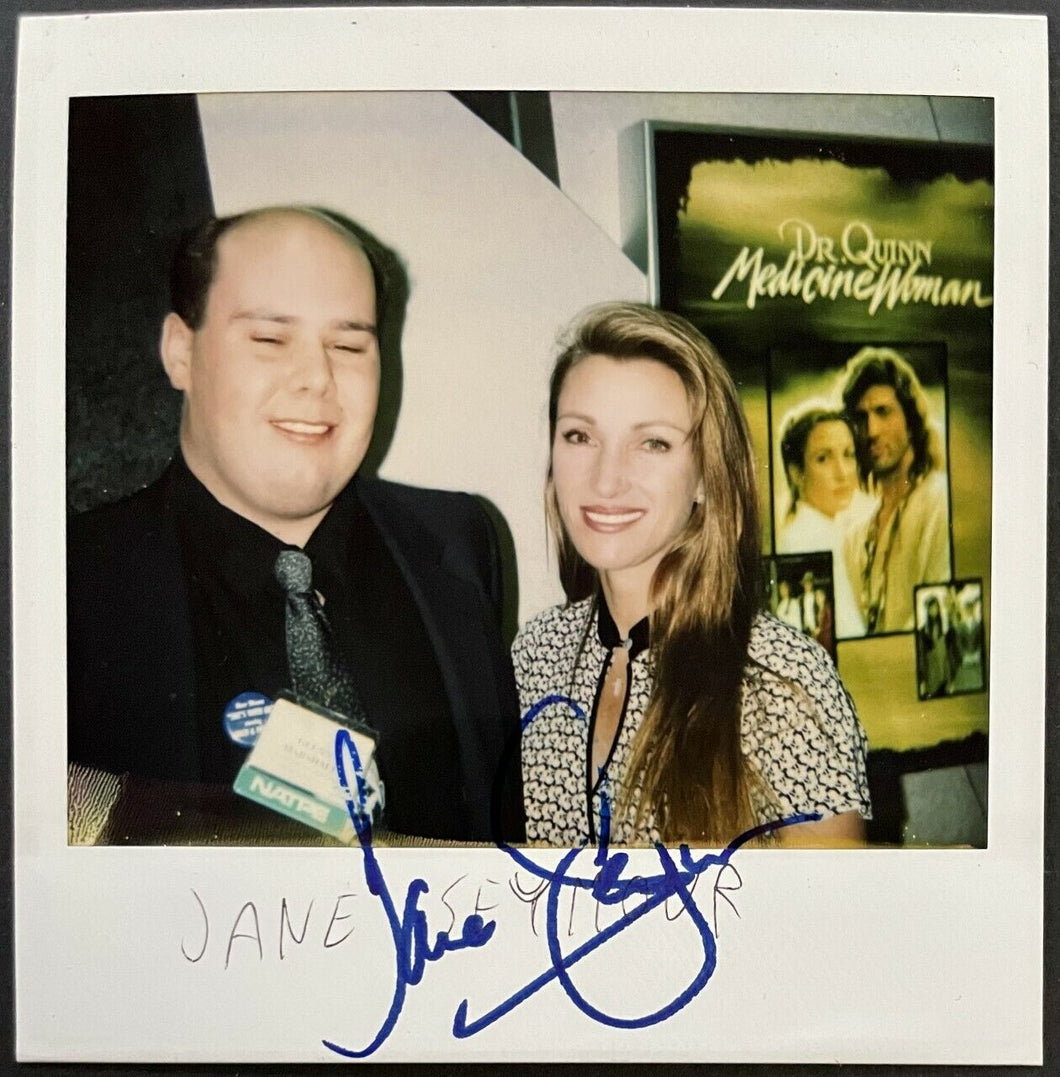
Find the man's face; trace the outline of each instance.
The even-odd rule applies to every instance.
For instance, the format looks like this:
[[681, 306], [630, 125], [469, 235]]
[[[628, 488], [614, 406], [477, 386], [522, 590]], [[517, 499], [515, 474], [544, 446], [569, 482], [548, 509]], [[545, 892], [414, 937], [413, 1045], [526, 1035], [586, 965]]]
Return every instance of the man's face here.
[[911, 452], [911, 445], [906, 419], [893, 387], [886, 385], [879, 385], [868, 388], [855, 407], [855, 419], [860, 434], [863, 439], [869, 463], [875, 477], [880, 478], [892, 473], [901, 466]]
[[173, 385], [186, 394], [180, 444], [190, 469], [221, 503], [289, 543], [304, 544], [324, 513], [361, 464], [370, 441], [378, 399], [380, 370], [373, 276], [366, 256], [318, 220], [296, 213], [276, 213], [238, 225], [218, 241], [217, 266], [201, 328], [192, 332], [175, 313], [169, 315], [162, 335], [163, 360]]

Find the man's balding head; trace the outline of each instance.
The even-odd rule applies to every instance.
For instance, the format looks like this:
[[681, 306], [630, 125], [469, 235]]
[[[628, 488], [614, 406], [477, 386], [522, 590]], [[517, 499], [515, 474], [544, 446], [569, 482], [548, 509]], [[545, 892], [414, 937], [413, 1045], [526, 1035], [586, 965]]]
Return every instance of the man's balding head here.
[[360, 226], [337, 213], [320, 207], [297, 205], [279, 205], [255, 209], [221, 218], [212, 217], [182, 236], [172, 262], [170, 278], [171, 310], [178, 314], [189, 328], [198, 330], [205, 314], [208, 297], [217, 269], [217, 246], [225, 235], [257, 220], [273, 216], [300, 215], [323, 224], [351, 246], [363, 252], [371, 268], [376, 294], [377, 315], [381, 319], [386, 309], [391, 283], [391, 275], [385, 250], [373, 236]]
[[206, 225], [174, 275], [187, 290], [174, 296], [176, 309], [165, 319], [161, 344], [163, 363], [173, 386], [185, 394], [180, 443], [188, 467], [218, 501], [286, 542], [303, 546], [333, 501], [360, 466], [370, 442], [378, 400], [380, 373], [374, 266], [361, 243], [323, 213], [277, 207]]

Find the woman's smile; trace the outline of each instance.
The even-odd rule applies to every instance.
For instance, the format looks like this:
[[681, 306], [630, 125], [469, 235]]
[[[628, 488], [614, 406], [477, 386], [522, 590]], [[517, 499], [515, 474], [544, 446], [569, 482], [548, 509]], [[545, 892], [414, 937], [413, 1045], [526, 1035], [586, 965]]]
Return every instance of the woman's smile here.
[[582, 516], [589, 528], [600, 533], [612, 533], [622, 531], [636, 523], [645, 516], [645, 510], [620, 507], [606, 507], [595, 505], [582, 507]]

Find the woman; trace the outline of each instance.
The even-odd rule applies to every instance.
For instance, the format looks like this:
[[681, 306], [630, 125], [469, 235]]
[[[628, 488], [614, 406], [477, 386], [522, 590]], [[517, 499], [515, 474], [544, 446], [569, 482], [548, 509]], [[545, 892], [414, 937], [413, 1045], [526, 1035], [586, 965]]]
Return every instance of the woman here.
[[840, 638], [864, 636], [865, 626], [846, 567], [843, 549], [845, 536], [851, 525], [873, 510], [875, 502], [859, 488], [854, 432], [845, 414], [812, 401], [789, 413], [781, 427], [780, 450], [790, 497], [789, 505], [778, 530], [777, 553], [831, 552], [833, 556], [833, 585], [836, 608], [836, 628]]
[[917, 633], [918, 654], [920, 674], [920, 697], [924, 699], [941, 697], [947, 693], [953, 670], [950, 656], [949, 641], [952, 625], [948, 631], [943, 623], [940, 602], [934, 595], [929, 595], [924, 606], [923, 622]]
[[[779, 831], [781, 841], [836, 844], [859, 841], [869, 808], [864, 769], [865, 737], [829, 658], [818, 645], [771, 616], [758, 613], [759, 519], [752, 445], [735, 387], [711, 345], [684, 319], [633, 304], [610, 304], [590, 310], [574, 329], [553, 370], [550, 397], [551, 459], [545, 499], [569, 604], [545, 611], [528, 623], [515, 643], [514, 658], [524, 712], [539, 707], [523, 734], [523, 776], [529, 840], [573, 847], [599, 839], [605, 826], [613, 842], [676, 841], [724, 843], [754, 826], [802, 812], [820, 812], [826, 819]], [[567, 695], [574, 703], [542, 700]]]
[[777, 617], [783, 621], [798, 629], [802, 629], [802, 613], [799, 600], [791, 594], [791, 584], [785, 579], [780, 579], [778, 583], [778, 598], [775, 612]]

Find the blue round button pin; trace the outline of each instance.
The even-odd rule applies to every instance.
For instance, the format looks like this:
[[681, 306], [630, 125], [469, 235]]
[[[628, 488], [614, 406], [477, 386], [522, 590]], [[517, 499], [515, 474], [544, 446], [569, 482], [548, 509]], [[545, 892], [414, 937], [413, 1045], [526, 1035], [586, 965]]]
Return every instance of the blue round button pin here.
[[248, 748], [255, 744], [274, 704], [273, 700], [261, 693], [244, 692], [237, 695], [225, 705], [223, 715], [224, 727], [229, 738], [235, 743]]

